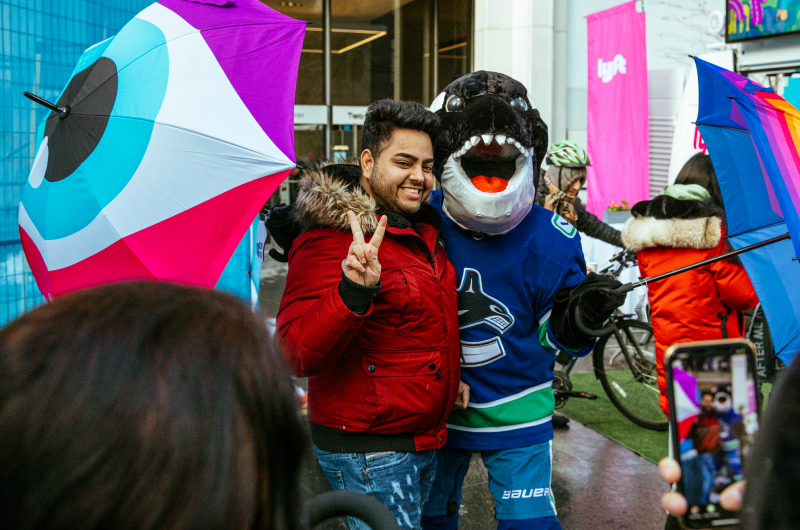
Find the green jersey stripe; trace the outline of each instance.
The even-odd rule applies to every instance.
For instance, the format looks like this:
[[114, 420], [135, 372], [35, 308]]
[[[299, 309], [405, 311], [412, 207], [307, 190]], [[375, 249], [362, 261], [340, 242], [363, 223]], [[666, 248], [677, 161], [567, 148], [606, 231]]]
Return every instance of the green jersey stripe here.
[[518, 426], [540, 420], [553, 414], [555, 401], [552, 388], [549, 384], [545, 387], [529, 393], [524, 393], [517, 399], [489, 407], [458, 409], [452, 412], [447, 423], [455, 428], [459, 426], [479, 429]]

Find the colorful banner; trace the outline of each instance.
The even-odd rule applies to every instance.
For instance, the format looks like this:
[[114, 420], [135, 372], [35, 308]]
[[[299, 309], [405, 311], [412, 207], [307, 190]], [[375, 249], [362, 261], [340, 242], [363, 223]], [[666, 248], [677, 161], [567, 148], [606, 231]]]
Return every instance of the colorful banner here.
[[645, 27], [645, 14], [637, 12], [634, 1], [587, 16], [588, 44], [587, 146], [592, 165], [588, 169], [587, 188], [588, 194], [587, 209], [600, 217], [612, 202], [627, 201], [630, 205], [649, 198], [649, 117]]

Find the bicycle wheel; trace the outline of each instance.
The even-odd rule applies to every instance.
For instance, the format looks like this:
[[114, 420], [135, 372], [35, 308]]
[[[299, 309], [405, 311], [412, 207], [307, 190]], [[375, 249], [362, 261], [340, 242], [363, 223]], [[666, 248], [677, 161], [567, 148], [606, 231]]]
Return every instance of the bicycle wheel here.
[[665, 431], [668, 427], [668, 421], [659, 405], [659, 391], [657, 383], [655, 349], [652, 328], [650, 324], [635, 320], [621, 320], [617, 325], [617, 332], [600, 337], [594, 352], [594, 369], [607, 395], [616, 408], [626, 417], [641, 427], [657, 431]]

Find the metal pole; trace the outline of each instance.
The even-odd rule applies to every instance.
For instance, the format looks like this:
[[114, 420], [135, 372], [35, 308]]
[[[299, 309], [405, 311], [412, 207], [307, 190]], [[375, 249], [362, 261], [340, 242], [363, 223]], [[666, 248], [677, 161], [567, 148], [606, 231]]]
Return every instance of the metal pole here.
[[628, 292], [640, 286], [645, 286], [649, 283], [658, 281], [725, 259], [753, 250], [785, 240], [790, 239], [790, 233], [786, 234], [732, 251], [724, 254], [668, 272], [649, 278], [641, 278], [638, 282], [628, 283], [616, 289], [619, 292]]
[[[649, 278], [642, 278], [637, 282], [629, 283], [622, 285], [615, 290], [621, 293], [627, 293], [640, 286], [645, 286], [649, 283], [665, 279], [721, 260], [769, 245], [785, 240], [790, 239], [790, 233], [783, 235], [730, 252], [693, 264], [665, 273]], [[579, 310], [575, 314], [575, 322], [580, 331], [587, 335], [591, 336], [600, 337], [612, 333], [616, 329], [616, 325], [614, 321], [609, 325], [603, 328], [597, 330], [588, 328], [583, 321]]]
[[325, 147], [325, 157], [330, 160], [332, 157], [332, 144], [331, 140], [332, 132], [332, 112], [331, 89], [331, 43], [330, 39], [331, 31], [331, 0], [323, 0], [323, 45], [324, 67], [324, 95], [326, 108]]
[[438, 67], [439, 40], [438, 31], [439, 8], [439, 4], [438, 0], [433, 0], [432, 5], [432, 27], [433, 25], [432, 50], [431, 52], [432, 58], [433, 73], [432, 78], [433, 83], [432, 98], [439, 94], [438, 86], [439, 82]]

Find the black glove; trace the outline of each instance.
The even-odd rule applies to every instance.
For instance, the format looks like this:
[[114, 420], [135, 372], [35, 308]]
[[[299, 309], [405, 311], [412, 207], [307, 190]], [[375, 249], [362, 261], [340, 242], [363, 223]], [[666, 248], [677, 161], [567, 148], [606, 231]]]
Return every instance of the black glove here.
[[579, 310], [583, 325], [591, 329], [600, 329], [615, 309], [621, 306], [626, 301], [626, 293], [621, 293], [614, 290], [623, 284], [615, 279], [590, 272], [580, 285], [559, 290], [555, 295], [550, 320], [550, 327], [557, 340], [568, 348], [576, 350], [582, 348], [594, 338], [581, 332], [575, 321], [575, 315]]
[[293, 242], [301, 233], [301, 227], [293, 218], [291, 206], [282, 203], [270, 209], [265, 208], [261, 211], [266, 215], [265, 225], [270, 235], [283, 251], [283, 255], [274, 249], [270, 249], [269, 254], [276, 261], [285, 263], [288, 262], [288, 254]]

